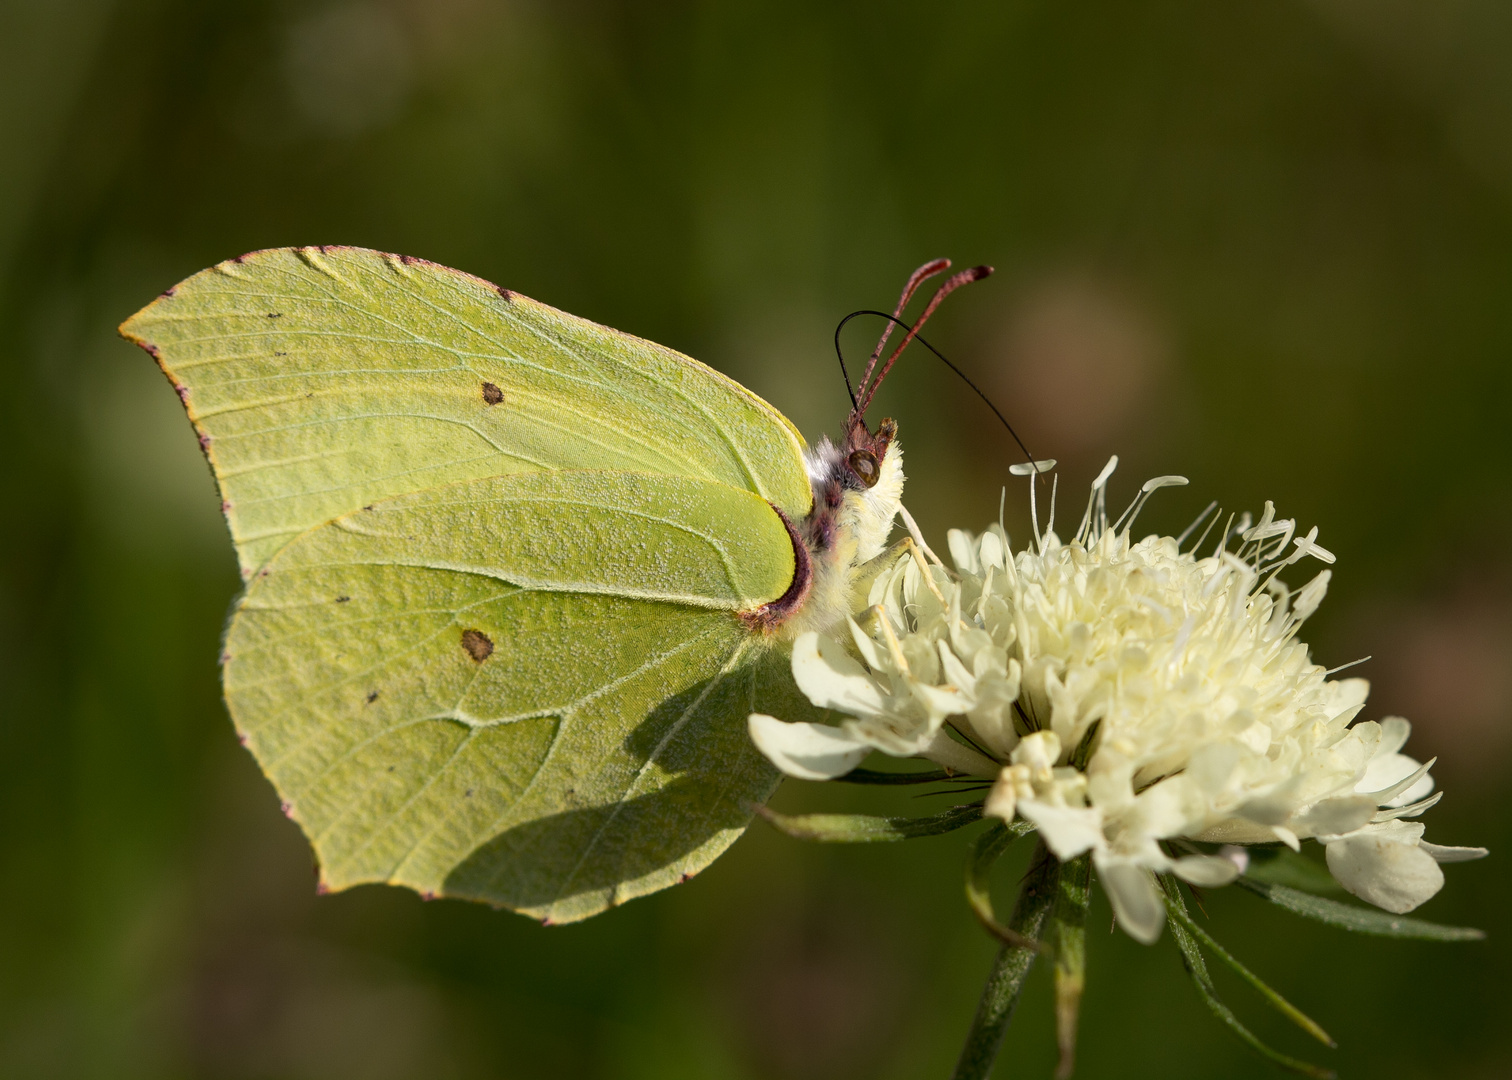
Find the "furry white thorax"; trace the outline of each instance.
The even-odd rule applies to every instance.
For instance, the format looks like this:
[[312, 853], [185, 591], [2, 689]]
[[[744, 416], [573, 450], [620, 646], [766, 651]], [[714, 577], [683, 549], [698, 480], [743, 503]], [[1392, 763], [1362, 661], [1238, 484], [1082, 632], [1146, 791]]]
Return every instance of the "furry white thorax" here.
[[799, 527], [812, 559], [813, 585], [807, 601], [783, 629], [789, 638], [808, 630], [821, 631], [834, 627], [864, 603], [861, 586], [870, 581], [867, 564], [883, 553], [901, 505], [904, 478], [901, 447], [894, 438], [881, 461], [877, 483], [869, 488], [857, 483], [845, 460], [841, 449], [825, 437], [814, 447], [805, 451], [805, 462], [814, 495], [814, 509]]

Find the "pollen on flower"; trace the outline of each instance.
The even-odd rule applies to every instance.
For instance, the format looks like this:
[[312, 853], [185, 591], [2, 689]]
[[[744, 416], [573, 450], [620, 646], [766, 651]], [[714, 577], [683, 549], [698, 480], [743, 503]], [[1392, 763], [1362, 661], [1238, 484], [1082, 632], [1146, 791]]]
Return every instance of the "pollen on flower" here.
[[[1165, 476], [1146, 482], [1126, 512], [1110, 521], [1105, 492], [1117, 458], [1097, 477], [1076, 531], [1065, 541], [1054, 532], [1054, 508], [1043, 531], [1032, 495], [1032, 542], [1015, 553], [1003, 528], [948, 534], [953, 569], [924, 558], [922, 542], [874, 580], [865, 614], [850, 621], [847, 644], [807, 634], [794, 645], [793, 670], [798, 685], [815, 704], [850, 716], [837, 728], [752, 717], [752, 735], [769, 758], [792, 776], [839, 776], [872, 750], [931, 758], [953, 769], [993, 778], [986, 814], [1031, 822], [1061, 861], [1089, 852], [1125, 930], [1144, 942], [1159, 936], [1165, 911], [1150, 872], [1171, 873], [1205, 887], [1225, 884], [1239, 875], [1240, 861], [1192, 845], [1324, 842], [1330, 870], [1347, 890], [1394, 913], [1408, 912], [1436, 893], [1444, 881], [1438, 863], [1480, 856], [1485, 850], [1427, 845], [1414, 818], [1436, 802], [1428, 767], [1399, 752], [1410, 734], [1406, 720], [1357, 721], [1369, 688], [1362, 678], [1336, 678], [1310, 658], [1298, 632], [1326, 594], [1331, 571], [1323, 569], [1294, 591], [1281, 573], [1306, 559], [1331, 565], [1334, 556], [1267, 503], [1259, 521], [1206, 512], [1183, 535], [1134, 537], [1132, 526], [1152, 493], [1187, 481]], [[1046, 472], [1054, 462], [1038, 462], [1022, 472]]]

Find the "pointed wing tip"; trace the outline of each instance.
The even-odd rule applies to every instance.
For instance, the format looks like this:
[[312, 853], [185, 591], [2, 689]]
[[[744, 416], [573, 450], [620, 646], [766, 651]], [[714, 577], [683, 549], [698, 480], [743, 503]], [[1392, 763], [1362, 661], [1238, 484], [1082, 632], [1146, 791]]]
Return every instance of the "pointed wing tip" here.
[[150, 340], [146, 324], [151, 322], [160, 306], [173, 299], [184, 281], [164, 291], [120, 323], [117, 328], [117, 332], [120, 337], [142, 348], [156, 359], [160, 359], [157, 345]]

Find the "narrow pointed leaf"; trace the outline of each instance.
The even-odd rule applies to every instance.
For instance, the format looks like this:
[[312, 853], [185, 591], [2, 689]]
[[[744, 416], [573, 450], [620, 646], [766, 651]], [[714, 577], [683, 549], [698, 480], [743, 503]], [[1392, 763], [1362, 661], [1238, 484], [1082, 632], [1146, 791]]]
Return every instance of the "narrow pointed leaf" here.
[[795, 838], [819, 842], [846, 843], [888, 842], [943, 834], [976, 822], [983, 816], [981, 804], [954, 807], [940, 814], [928, 817], [887, 817], [859, 814], [841, 814], [819, 813], [799, 815], [784, 815], [763, 806], [754, 807], [756, 813], [780, 830]]
[[1185, 906], [1172, 904], [1168, 896], [1167, 906], [1172, 918], [1178, 921], [1207, 949], [1241, 978], [1252, 986], [1279, 1012], [1326, 1046], [1336, 1048], [1337, 1044], [1317, 1023], [1288, 1001], [1235, 958], [1205, 931], [1190, 915]]
[[1267, 883], [1242, 875], [1237, 883], [1250, 891], [1296, 914], [1358, 933], [1387, 937], [1450, 942], [1480, 940], [1485, 937], [1484, 931], [1475, 928], [1446, 926], [1312, 895], [1284, 885]]
[[1032, 831], [1034, 827], [1031, 823], [1021, 820], [1008, 824], [997, 822], [978, 837], [967, 863], [965, 889], [968, 903], [987, 931], [1006, 944], [1018, 947], [1040, 949], [1039, 944], [1022, 936], [997, 920], [992, 904], [988, 876], [991, 867], [1014, 841]]
[[[1189, 919], [1173, 918], [1170, 922], [1171, 934], [1182, 954], [1185, 968], [1192, 978], [1199, 995], [1212, 1013], [1244, 1042], [1263, 1056], [1285, 1069], [1321, 1080], [1333, 1080], [1337, 1075], [1329, 1069], [1285, 1055], [1269, 1047], [1243, 1025], [1228, 1007], [1218, 998], [1196, 937], [1188, 929]], [[1162, 881], [1168, 907], [1172, 914], [1185, 914], [1185, 906], [1175, 885], [1167, 876]]]
[[900, 785], [934, 783], [948, 780], [959, 775], [945, 770], [898, 772], [886, 772], [857, 768], [835, 779], [842, 782], [871, 785]]

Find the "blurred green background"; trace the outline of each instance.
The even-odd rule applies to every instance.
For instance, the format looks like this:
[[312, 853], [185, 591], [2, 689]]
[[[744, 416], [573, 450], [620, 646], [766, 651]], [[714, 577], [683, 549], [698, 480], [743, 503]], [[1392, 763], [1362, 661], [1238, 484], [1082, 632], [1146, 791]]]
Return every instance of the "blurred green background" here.
[[[585, 0], [0, 0], [0, 1045], [0, 1076], [22, 1078], [916, 1078], [948, 1075], [993, 952], [961, 901], [962, 834], [867, 850], [806, 847], [759, 827], [692, 883], [570, 928], [546, 930], [518, 916], [373, 886], [317, 899], [308, 850], [232, 734], [217, 687], [217, 638], [238, 582], [210, 479], [173, 392], [147, 357], [113, 336], [116, 323], [191, 271], [254, 248], [315, 242], [365, 245], [434, 259], [702, 358], [762, 392], [812, 437], [838, 427], [845, 403], [828, 336], [845, 311], [889, 304], [907, 271], [936, 254], [1000, 268], [944, 308], [932, 337], [988, 388], [1038, 454], [1056, 456], [1074, 492], [1116, 451], [1115, 501], [1152, 473], [1186, 473], [1193, 487], [1160, 495], [1145, 523], [1178, 528], [1211, 497], [1240, 509], [1273, 498], [1340, 555], [1332, 595], [1309, 629], [1317, 658], [1334, 665], [1371, 653], [1372, 715], [1406, 713], [1449, 796], [1428, 818], [1430, 840], [1492, 846], [1490, 861], [1454, 868], [1426, 917], [1489, 927], [1484, 945], [1440, 946], [1361, 939], [1299, 921], [1233, 889], [1209, 896], [1212, 931], [1335, 1034], [1340, 1050], [1312, 1047], [1221, 974], [1230, 1004], [1277, 1044], [1359, 1078], [1512, 1075], [1512, 982], [1504, 917], [1512, 818], [1504, 795], [1512, 749], [1512, 12], [1496, 0], [1260, 2], [635, 3]], [[1115, 933], [1094, 907], [1080, 1077], [1277, 1076], [1206, 1017], [1168, 940], [1146, 949]], [[931, 537], [995, 518], [1010, 447], [979, 404], [921, 351], [882, 392], [909, 452], [909, 503]], [[1033, 978], [997, 1075], [1048, 1078], [1054, 1063], [1047, 977]], [[919, 811], [937, 803], [788, 782], [777, 805]], [[1022, 535], [1022, 488], [1009, 491], [1009, 529]]]

